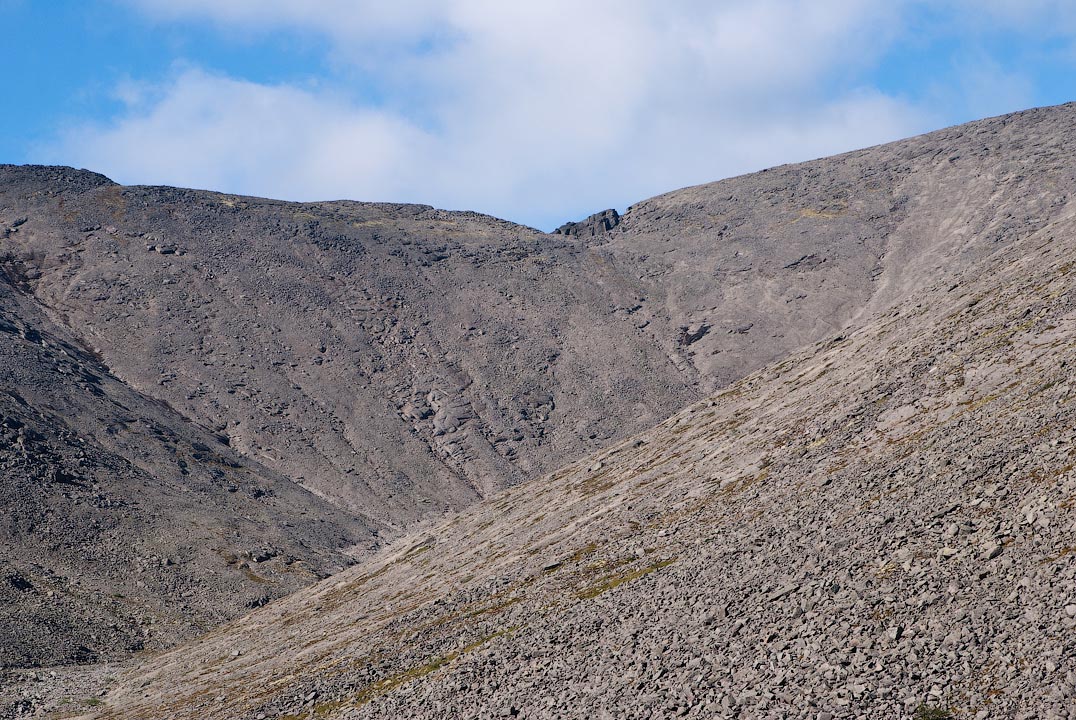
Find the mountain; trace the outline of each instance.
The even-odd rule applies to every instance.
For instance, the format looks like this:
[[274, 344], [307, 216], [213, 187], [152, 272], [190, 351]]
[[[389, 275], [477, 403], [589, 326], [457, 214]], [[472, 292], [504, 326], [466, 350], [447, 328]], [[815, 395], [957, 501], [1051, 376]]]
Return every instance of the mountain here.
[[[540, 474], [651, 426], [689, 402], [851, 319], [872, 288], [870, 272], [880, 262], [832, 220], [793, 205], [777, 259], [758, 254], [757, 238], [780, 230], [787, 221], [752, 213], [757, 179], [748, 176], [725, 184], [741, 195], [729, 228], [687, 221], [699, 202], [676, 194], [576, 225], [570, 234], [551, 235], [472, 213], [449, 213], [426, 207], [345, 202], [298, 204], [168, 188], [124, 188], [97, 174], [63, 168], [2, 166], [0, 170], [0, 260], [6, 309], [15, 327], [41, 328], [69, 345], [68, 354], [123, 399], [75, 398], [85, 387], [56, 387], [63, 397], [38, 410], [61, 422], [73, 402], [101, 404], [81, 428], [82, 436], [114, 442], [114, 430], [163, 413], [186, 433], [136, 433], [112, 458], [143, 468], [142, 487], [178, 483], [170, 492], [137, 497], [146, 517], [169, 518], [176, 512], [174, 497], [245, 484], [231, 478], [236, 463], [293, 494], [270, 522], [250, 524], [251, 510], [203, 496], [201, 505], [218, 520], [214, 535], [236, 538], [214, 556], [188, 562], [190, 541], [125, 512], [111, 513], [109, 543], [157, 562], [158, 586], [123, 591], [142, 559], [114, 559], [95, 565], [92, 600], [80, 594], [81, 611], [47, 602], [12, 579], [5, 664], [30, 665], [113, 657], [143, 646], [145, 623], [156, 622], [154, 648], [205, 629], [340, 565], [341, 550], [356, 558], [419, 523]], [[323, 536], [301, 538], [310, 552], [323, 559], [270, 593], [239, 571], [244, 557], [268, 547], [286, 558], [304, 554], [269, 541], [278, 528], [306, 524], [311, 516], [335, 523]], [[33, 574], [21, 563], [41, 541], [38, 527], [11, 527], [6, 549], [11, 578], [79, 576], [82, 559], [38, 556]], [[11, 503], [28, 515], [72, 512], [39, 483], [22, 484], [27, 458], [8, 451]], [[2, 384], [17, 396], [48, 385], [57, 365], [47, 358], [12, 360], [8, 368], [40, 367], [39, 377], [4, 375]], [[218, 565], [248, 587], [225, 584], [205, 594], [204, 612], [171, 588], [215, 582]], [[790, 167], [763, 178], [769, 190], [795, 200], [802, 170]], [[789, 295], [772, 306], [747, 303], [778, 283]], [[84, 529], [71, 527], [64, 539], [71, 554]], [[138, 496], [133, 485], [121, 493], [126, 507]], [[668, 246], [673, 233], [682, 233], [684, 245]], [[218, 464], [205, 447], [228, 458]]]
[[[311, 708], [320, 716], [379, 717], [503, 714], [537, 717], [695, 712], [766, 716], [798, 710], [890, 716], [923, 704], [957, 707], [980, 716], [1058, 717], [1073, 701], [1073, 540], [1073, 389], [1069, 380], [1076, 316], [1071, 291], [1074, 249], [1073, 107], [997, 119], [850, 156], [672, 194], [626, 212], [612, 245], [652, 247], [661, 239], [643, 220], [684, 222], [749, 187], [759, 207], [747, 222], [797, 223], [785, 204], [761, 201], [791, 176], [814, 178], [812, 187], [841, 188], [839, 178], [856, 178], [866, 199], [878, 192], [864, 178], [899, 177], [882, 195], [904, 200], [882, 213], [851, 197], [845, 209], [810, 201], [801, 221], [833, 221], [802, 257], [780, 267], [807, 274], [832, 259], [825, 239], [850, 234], [867, 247], [872, 223], [888, 223], [881, 268], [859, 264], [875, 282], [855, 313], [862, 323], [764, 369], [637, 438], [499, 496], [363, 564], [212, 634], [197, 644], [137, 667], [142, 686], [114, 690], [105, 717], [234, 717], [247, 711], [276, 716]], [[660, 301], [674, 310], [707, 289], [699, 242], [687, 231], [657, 260], [636, 256], [639, 270], [686, 267]], [[772, 247], [744, 242], [744, 249], [724, 248], [763, 278], [784, 261]], [[732, 283], [711, 289], [717, 305], [743, 291]]]
[[[333, 505], [342, 531], [305, 541], [313, 552], [368, 554], [361, 563], [170, 651], [140, 659], [99, 701], [98, 717], [370, 717], [662, 715], [883, 716], [948, 705], [976, 716], [1061, 717], [1073, 703], [1074, 527], [1071, 412], [1073, 204], [1076, 105], [986, 120], [877, 148], [682, 190], [544, 234], [481, 216], [420, 207], [350, 203], [294, 204], [163, 188], [123, 188], [92, 174], [58, 169], [5, 167], [0, 175], [4, 269], [18, 301], [48, 320], [111, 386], [170, 411], [234, 458], [300, 493], [286, 511], [322, 516], [317, 502]], [[418, 532], [371, 554], [368, 546], [417, 526]], [[144, 498], [163, 513], [172, 499]], [[468, 506], [438, 524], [439, 512]], [[126, 538], [147, 535], [129, 523]]]

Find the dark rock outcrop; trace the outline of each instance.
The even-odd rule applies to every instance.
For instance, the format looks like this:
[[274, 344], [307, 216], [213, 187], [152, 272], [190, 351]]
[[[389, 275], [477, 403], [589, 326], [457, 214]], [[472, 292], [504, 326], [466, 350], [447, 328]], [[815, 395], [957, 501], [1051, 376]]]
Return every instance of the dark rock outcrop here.
[[600, 235], [617, 227], [620, 222], [620, 217], [615, 209], [608, 209], [592, 215], [581, 221], [565, 223], [554, 230], [553, 234], [580, 237], [592, 237]]

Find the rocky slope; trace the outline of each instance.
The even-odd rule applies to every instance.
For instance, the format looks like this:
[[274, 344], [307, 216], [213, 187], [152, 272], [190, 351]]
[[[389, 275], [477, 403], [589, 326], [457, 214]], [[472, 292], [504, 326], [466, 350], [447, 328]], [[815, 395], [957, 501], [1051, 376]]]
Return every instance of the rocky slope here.
[[[1076, 109], [1065, 107], [994, 120], [874, 151], [902, 173], [899, 207], [818, 207], [794, 224], [838, 222], [853, 213], [885, 226], [886, 250], [860, 303], [838, 310], [858, 323], [760, 369], [652, 429], [528, 484], [510, 489], [317, 585], [298, 592], [179, 649], [143, 660], [104, 697], [92, 718], [696, 717], [853, 718], [951, 712], [966, 718], [1072, 718], [1076, 702], [1076, 415], [1076, 286], [1076, 160], [1070, 152]], [[698, 280], [698, 291], [716, 299], [747, 293], [744, 282], [706, 286], [700, 246], [687, 232], [670, 253], [635, 259], [643, 267]], [[608, 244], [628, 247], [648, 216], [722, 204], [716, 185], [659, 198], [627, 212]], [[670, 317], [686, 312], [688, 294], [672, 281], [656, 301]], [[730, 244], [762, 278], [784, 261]], [[873, 174], [863, 153], [830, 162], [862, 179]], [[826, 267], [829, 255], [787, 263], [824, 291], [807, 266]], [[719, 372], [723, 335], [711, 332], [715, 350], [710, 371]], [[759, 217], [789, 218], [781, 204]], [[767, 188], [768, 176], [735, 181]], [[843, 233], [823, 224], [824, 238]]]
[[[107, 697], [107, 713], [126, 717], [284, 715], [314, 709], [323, 715], [522, 714], [532, 717], [655, 710], [754, 716], [890, 714], [917, 702], [1045, 717], [1071, 705], [1071, 547], [1069, 433], [1070, 294], [1076, 106], [1063, 106], [996, 118], [873, 149], [687, 189], [568, 225], [552, 236], [479, 215], [412, 206], [338, 203], [295, 204], [168, 188], [120, 187], [93, 172], [0, 165], [0, 489], [6, 511], [0, 537], [0, 664], [85, 663], [174, 644], [370, 554], [382, 539], [536, 477], [426, 534], [173, 653], [149, 659]], [[13, 688], [60, 687], [73, 675], [0, 677]], [[662, 417], [755, 371], [728, 391], [648, 431]], [[73, 694], [102, 679], [79, 670]], [[597, 448], [616, 450], [555, 470]], [[0, 713], [39, 709], [24, 698]], [[613, 693], [645, 699], [621, 708]]]
[[[0, 168], [0, 492], [5, 510], [0, 559], [0, 667], [92, 662], [173, 644], [343, 567], [424, 514], [471, 503], [492, 485], [510, 480], [538, 460], [537, 445], [558, 442], [546, 424], [554, 410], [551, 362], [568, 387], [558, 418], [584, 403], [588, 412], [557, 432], [596, 445], [614, 431], [583, 427], [599, 420], [598, 393], [618, 394], [642, 423], [655, 421], [694, 393], [686, 384], [662, 384], [676, 372], [659, 350], [637, 344], [585, 363], [594, 333], [607, 348], [628, 323], [598, 324], [586, 314], [599, 300], [577, 269], [544, 287], [546, 249], [533, 231], [469, 214], [448, 215], [428, 208], [349, 204], [301, 206], [161, 188], [124, 189], [93, 173], [62, 168]], [[616, 362], [654, 372], [654, 383], [619, 379], [611, 369]], [[452, 293], [454, 266], [472, 268], [473, 291]], [[484, 385], [472, 388], [471, 366], [479, 367]], [[167, 231], [186, 245], [168, 244], [157, 236]], [[448, 350], [438, 344], [446, 331], [454, 338]], [[563, 345], [580, 345], [558, 363]], [[411, 281], [427, 271], [437, 283]], [[490, 418], [476, 431], [478, 413]], [[554, 259], [568, 251], [550, 246]]]
[[137, 649], [166, 647], [346, 566], [351, 548], [361, 551], [373, 545], [378, 525], [342, 512], [274, 472], [232, 451], [218, 436], [116, 380], [99, 360], [41, 314], [35, 304], [0, 274], [0, 576], [0, 666], [83, 663], [124, 656]]

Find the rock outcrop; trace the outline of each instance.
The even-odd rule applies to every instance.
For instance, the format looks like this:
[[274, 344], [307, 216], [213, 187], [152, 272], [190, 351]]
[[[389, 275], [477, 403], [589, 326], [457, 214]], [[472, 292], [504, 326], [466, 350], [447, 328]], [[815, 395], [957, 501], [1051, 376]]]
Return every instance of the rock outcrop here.
[[568, 222], [555, 229], [553, 233], [558, 235], [575, 236], [584, 238], [597, 236], [609, 231], [618, 226], [621, 218], [615, 209], [608, 209], [592, 215], [581, 221], [575, 222]]

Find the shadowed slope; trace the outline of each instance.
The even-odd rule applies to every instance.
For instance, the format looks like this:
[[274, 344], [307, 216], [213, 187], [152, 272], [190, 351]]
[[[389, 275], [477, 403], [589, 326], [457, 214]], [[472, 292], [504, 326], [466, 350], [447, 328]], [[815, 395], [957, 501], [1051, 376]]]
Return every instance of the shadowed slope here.
[[0, 275], [0, 504], [4, 509], [0, 530], [0, 666], [79, 663], [126, 656], [131, 650], [169, 646], [351, 563], [344, 550], [371, 547], [376, 524], [343, 513], [273, 472], [237, 455], [210, 432], [117, 381], [105, 367], [41, 314]]

